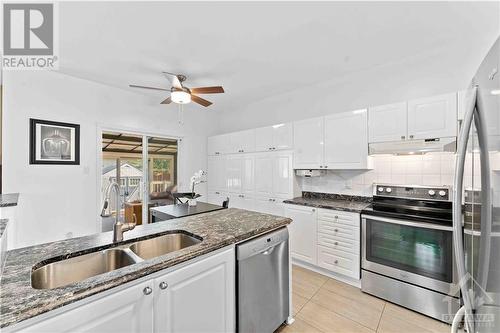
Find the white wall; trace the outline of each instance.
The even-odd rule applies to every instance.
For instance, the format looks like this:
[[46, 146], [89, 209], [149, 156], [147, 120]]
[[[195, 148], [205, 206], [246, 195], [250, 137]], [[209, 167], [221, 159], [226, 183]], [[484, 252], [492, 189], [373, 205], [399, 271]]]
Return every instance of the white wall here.
[[[462, 90], [466, 88], [494, 41], [492, 40], [484, 43], [481, 48], [471, 50], [467, 49], [467, 57], [463, 58], [464, 52], [463, 46], [459, 49], [451, 48], [444, 50], [440, 54], [430, 51], [424, 50], [413, 57], [407, 57], [397, 62], [389, 63], [331, 78], [330, 80], [270, 97], [247, 105], [245, 104], [236, 109], [226, 110], [221, 114], [221, 124], [219, 128], [219, 133], [223, 133], [309, 118], [374, 106], [381, 105]], [[314, 68], [314, 63], [309, 64]]]
[[[206, 137], [213, 133], [214, 120], [205, 109], [185, 107], [184, 126], [178, 124], [178, 116], [176, 106], [160, 106], [155, 99], [104, 85], [54, 72], [36, 71], [4, 72], [3, 145], [3, 193], [20, 192], [16, 229], [16, 246], [23, 246], [65, 238], [69, 232], [73, 237], [98, 232], [100, 227], [98, 179], [101, 173], [97, 158], [100, 153], [98, 127], [105, 127], [138, 131], [159, 135], [184, 137], [179, 154], [179, 186], [181, 190], [188, 187], [190, 175], [197, 170], [206, 168]], [[35, 118], [81, 124], [81, 162], [79, 166], [29, 165], [29, 118]], [[207, 189], [200, 187], [200, 192], [205, 193]]]

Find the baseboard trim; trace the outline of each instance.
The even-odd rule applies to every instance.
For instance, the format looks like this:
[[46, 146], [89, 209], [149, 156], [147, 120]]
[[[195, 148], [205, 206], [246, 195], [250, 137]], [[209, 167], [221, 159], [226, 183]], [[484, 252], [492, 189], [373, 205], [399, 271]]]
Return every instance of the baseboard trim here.
[[292, 257], [292, 264], [296, 265], [300, 267], [305, 268], [320, 274], [339, 281], [346, 283], [359, 289], [361, 289], [361, 279], [355, 279], [338, 274], [322, 268], [299, 260]]

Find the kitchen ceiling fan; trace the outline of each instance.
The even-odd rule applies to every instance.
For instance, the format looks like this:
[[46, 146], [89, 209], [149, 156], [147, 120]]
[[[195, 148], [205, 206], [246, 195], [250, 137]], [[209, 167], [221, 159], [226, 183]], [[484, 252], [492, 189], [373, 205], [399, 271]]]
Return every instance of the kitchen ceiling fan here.
[[187, 77], [181, 74], [176, 74], [168, 72], [161, 72], [172, 77], [172, 86], [170, 89], [153, 87], [144, 86], [132, 84], [129, 85], [130, 87], [154, 90], [166, 91], [170, 91], [170, 96], [161, 102], [160, 104], [169, 104], [173, 102], [179, 104], [187, 104], [192, 101], [206, 107], [207, 107], [214, 103], [198, 96], [198, 94], [209, 94], [224, 93], [224, 90], [222, 86], [201, 87], [195, 88], [190, 88], [183, 86], [183, 82], [186, 81]]

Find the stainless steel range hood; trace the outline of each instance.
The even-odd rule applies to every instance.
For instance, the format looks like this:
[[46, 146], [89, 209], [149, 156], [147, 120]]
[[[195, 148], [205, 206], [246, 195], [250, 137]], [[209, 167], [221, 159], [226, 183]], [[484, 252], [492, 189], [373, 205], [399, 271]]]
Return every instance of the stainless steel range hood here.
[[456, 147], [457, 145], [455, 137], [451, 137], [447, 138], [439, 138], [419, 140], [413, 140], [389, 142], [375, 143], [369, 144], [369, 155], [384, 154], [406, 155], [419, 154], [423, 154], [431, 152], [456, 152]]

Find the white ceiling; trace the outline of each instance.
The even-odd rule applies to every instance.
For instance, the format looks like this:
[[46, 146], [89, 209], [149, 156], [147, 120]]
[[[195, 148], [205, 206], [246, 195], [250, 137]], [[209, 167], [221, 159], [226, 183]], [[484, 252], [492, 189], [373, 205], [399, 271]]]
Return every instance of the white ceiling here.
[[[206, 97], [216, 103], [210, 108], [219, 111], [230, 111], [258, 100], [354, 73], [405, 61], [409, 64], [434, 59], [446, 66], [448, 57], [463, 57], [464, 61], [469, 61], [468, 54], [494, 40], [499, 31], [499, 3], [433, 2], [288, 2], [269, 3], [151, 2], [65, 2], [60, 4], [60, 70], [68, 74], [126, 89], [129, 83], [169, 88], [169, 83], [160, 71], [178, 72], [188, 75], [187, 87], [222, 84], [227, 93]], [[160, 92], [140, 91], [134, 89], [138, 93], [149, 94], [160, 102], [166, 95]], [[449, 53], [450, 49], [464, 52]]]

